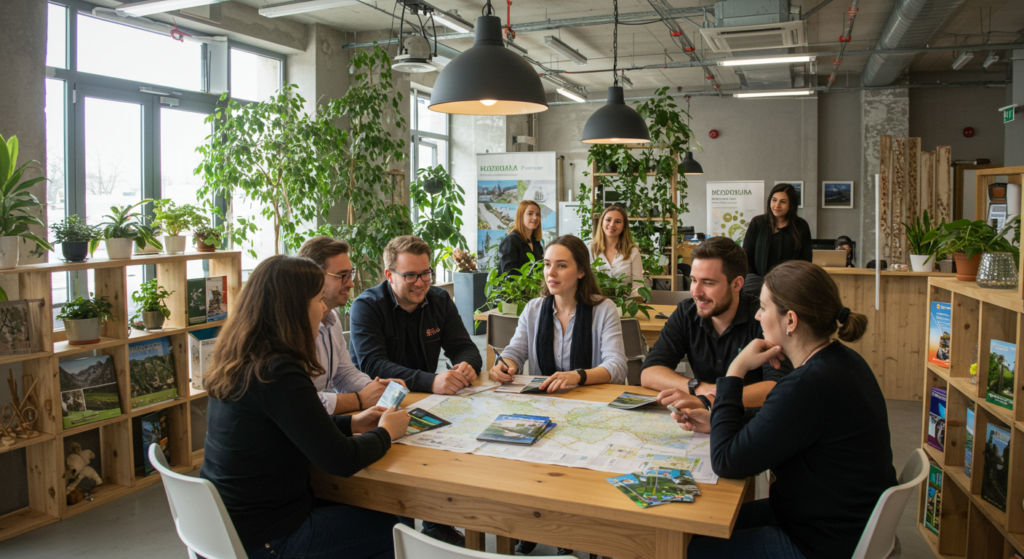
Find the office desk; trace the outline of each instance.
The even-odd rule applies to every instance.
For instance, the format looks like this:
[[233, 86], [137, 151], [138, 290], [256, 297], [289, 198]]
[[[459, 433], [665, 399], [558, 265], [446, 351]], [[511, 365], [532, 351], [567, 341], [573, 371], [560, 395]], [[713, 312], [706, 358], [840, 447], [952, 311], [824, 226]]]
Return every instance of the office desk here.
[[[312, 485], [318, 497], [355, 506], [457, 526], [467, 530], [467, 548], [483, 549], [483, 533], [497, 534], [499, 553], [512, 554], [511, 538], [535, 541], [555, 546], [624, 559], [677, 559], [686, 557], [686, 546], [692, 534], [729, 537], [741, 504], [752, 491], [753, 481], [720, 479], [717, 485], [698, 484], [701, 494], [693, 503], [677, 503], [642, 509], [604, 480], [615, 475], [584, 469], [539, 464], [395, 444], [384, 458], [349, 478], [331, 476], [312, 466]], [[622, 385], [597, 385], [578, 388], [558, 397], [609, 403], [624, 390]], [[410, 394], [405, 402], [415, 402], [426, 394]], [[654, 394], [637, 386], [629, 390]]]

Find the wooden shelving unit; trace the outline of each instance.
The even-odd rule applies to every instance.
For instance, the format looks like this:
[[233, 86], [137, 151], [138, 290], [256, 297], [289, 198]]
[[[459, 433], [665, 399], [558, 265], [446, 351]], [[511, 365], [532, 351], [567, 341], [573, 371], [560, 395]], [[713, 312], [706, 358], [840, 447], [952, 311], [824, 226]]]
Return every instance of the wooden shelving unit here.
[[[656, 217], [647, 217], [627, 216], [628, 221], [639, 221], [666, 222], [671, 229], [671, 246], [662, 249], [662, 254], [667, 251], [669, 255], [669, 271], [676, 271], [678, 262], [678, 215], [674, 213], [670, 216]], [[604, 209], [603, 203], [598, 209], [597, 191], [600, 185], [600, 177], [619, 177], [620, 173], [598, 173], [596, 162], [591, 167], [592, 184], [591, 189], [591, 206], [602, 211], [595, 212], [592, 218], [595, 228], [600, 215]], [[671, 283], [671, 290], [677, 290], [677, 273], [657, 275], [649, 275], [645, 273], [645, 277], [651, 279], [668, 279]], [[677, 193], [678, 173], [673, 173], [670, 179], [670, 195], [672, 200], [677, 200]], [[652, 146], [642, 145], [629, 145], [627, 149], [648, 149]], [[678, 155], [673, 155], [678, 165]], [[653, 171], [647, 175], [654, 175]]]
[[[194, 448], [192, 428], [193, 405], [205, 410], [206, 392], [192, 388], [189, 377], [188, 332], [220, 326], [226, 321], [187, 326], [186, 265], [190, 261], [209, 261], [209, 276], [227, 276], [227, 300], [229, 314], [233, 312], [241, 286], [241, 251], [218, 251], [210, 253], [189, 252], [181, 255], [137, 255], [127, 260], [94, 260], [84, 263], [47, 263], [27, 265], [0, 272], [18, 275], [19, 299], [43, 299], [44, 303], [40, 327], [42, 351], [31, 354], [1, 357], [0, 364], [21, 363], [24, 386], [39, 378], [35, 393], [41, 409], [35, 427], [43, 435], [5, 447], [0, 444], [0, 455], [25, 449], [27, 480], [4, 480], [5, 483], [27, 483], [29, 507], [0, 516], [0, 542], [94, 508], [159, 482], [159, 474], [146, 475], [135, 467], [134, 430], [133, 419], [161, 409], [168, 409], [170, 464], [175, 471], [188, 472], [199, 468], [203, 459], [203, 448]], [[63, 430], [58, 362], [93, 353], [113, 356], [122, 415], [113, 418]], [[104, 325], [99, 343], [79, 346], [68, 345], [63, 331], [54, 331], [51, 292], [51, 276], [55, 273], [94, 269], [96, 296], [105, 295], [115, 304], [114, 313], [118, 321]], [[168, 337], [173, 353], [179, 398], [135, 409], [131, 407], [128, 362], [128, 344], [138, 341]], [[167, 302], [171, 315], [162, 331], [151, 332], [130, 330], [128, 324], [126, 266], [156, 265], [158, 284], [175, 293]], [[92, 491], [93, 500], [67, 506], [63, 481], [66, 439], [93, 431], [98, 433], [100, 446], [94, 449], [101, 465], [100, 474], [104, 482]]]

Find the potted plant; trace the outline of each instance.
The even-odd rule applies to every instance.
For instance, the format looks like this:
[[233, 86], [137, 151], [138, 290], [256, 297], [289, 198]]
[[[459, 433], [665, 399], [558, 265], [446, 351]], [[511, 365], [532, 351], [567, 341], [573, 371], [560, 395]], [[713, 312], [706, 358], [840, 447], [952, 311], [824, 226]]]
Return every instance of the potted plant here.
[[450, 262], [453, 249], [468, 250], [467, 241], [460, 231], [463, 224], [461, 208], [464, 204], [464, 189], [454, 181], [441, 165], [421, 169], [417, 172], [418, 178], [409, 186], [413, 204], [419, 211], [419, 217], [412, 232], [427, 243], [433, 250], [431, 267], [436, 273], [438, 264]]
[[543, 265], [535, 261], [533, 255], [528, 255], [529, 262], [525, 264], [518, 270], [513, 270], [504, 274], [499, 274], [499, 270], [495, 268], [490, 271], [485, 288], [487, 298], [485, 306], [490, 308], [499, 307], [500, 313], [516, 316], [520, 315], [527, 302], [539, 296], [541, 288], [543, 271]]
[[477, 334], [483, 334], [485, 329], [475, 323], [473, 311], [486, 303], [486, 295], [485, 290], [488, 273], [479, 271], [476, 257], [471, 252], [456, 248], [452, 252], [452, 259], [457, 270], [453, 273], [455, 302], [467, 331]]
[[1007, 252], [1014, 255], [1016, 261], [1019, 257], [1019, 249], [1004, 236], [1015, 228], [1015, 221], [1011, 220], [998, 232], [983, 220], [972, 221], [967, 219], [961, 219], [946, 224], [924, 235], [924, 242], [936, 241], [943, 251], [953, 253], [956, 264], [957, 279], [961, 281], [975, 281], [982, 254], [996, 252]]
[[29, 161], [18, 167], [17, 162], [19, 146], [17, 137], [13, 136], [6, 141], [0, 134], [0, 269], [11, 269], [18, 265], [19, 246], [23, 238], [35, 242], [37, 250], [54, 250], [49, 242], [30, 231], [30, 226], [35, 225], [45, 230], [46, 226], [41, 220], [43, 204], [27, 189], [44, 180], [45, 176], [21, 181], [28, 166], [37, 161]]
[[100, 237], [100, 226], [90, 226], [77, 215], [72, 215], [63, 220], [51, 225], [49, 229], [53, 231], [56, 243], [61, 244], [63, 257], [66, 262], [85, 262], [89, 253], [89, 242]]
[[[637, 289], [640, 297], [632, 296], [633, 287], [625, 282], [625, 273], [614, 277], [597, 268], [605, 263], [599, 258], [592, 264], [601, 293], [611, 299], [617, 307], [620, 316], [636, 317], [638, 312], [642, 312], [650, 320], [649, 311], [654, 308], [642, 302], [651, 298], [651, 293], [649, 288], [642, 286]], [[633, 280], [637, 283], [644, 283], [639, 280]]]
[[154, 224], [160, 227], [164, 232], [164, 245], [166, 254], [181, 254], [185, 252], [186, 237], [180, 233], [187, 230], [193, 231], [197, 228], [209, 225], [209, 218], [198, 208], [188, 204], [177, 206], [172, 200], [164, 199], [156, 202], [154, 210]]
[[[913, 221], [904, 222], [904, 226], [910, 254], [911, 267], [914, 272], [931, 272], [934, 268], [939, 247], [936, 238], [928, 235], [932, 231], [945, 226], [945, 219], [937, 226], [932, 226], [927, 209], [923, 211], [923, 218], [915, 217]], [[927, 236], [930, 240], [925, 240]]]
[[[144, 246], [140, 246], [137, 242], [134, 246], [134, 254], [159, 254], [162, 250], [162, 246], [159, 246], [151, 244], [147, 244]], [[157, 225], [152, 225], [151, 229], [154, 240], [164, 235], [162, 229]], [[149, 220], [148, 216], [143, 216], [143, 223], [147, 223]]]
[[116, 320], [112, 313], [113, 306], [106, 296], [96, 297], [90, 292], [90, 298], [77, 297], [72, 301], [64, 304], [56, 318], [63, 321], [68, 341], [72, 345], [85, 345], [100, 341], [100, 335], [102, 323]]
[[[155, 278], [141, 284], [139, 291], [132, 293], [133, 302], [138, 305], [138, 309], [130, 319], [130, 323], [135, 329], [156, 330], [162, 329], [165, 319], [170, 316], [170, 311], [163, 301], [175, 292], [169, 292], [157, 283]], [[139, 321], [141, 317], [141, 326]]]
[[206, 224], [195, 227], [192, 230], [195, 242], [195, 247], [198, 252], [215, 252], [220, 245], [223, 237], [230, 236], [230, 232], [229, 227], [221, 226], [211, 226]]
[[[109, 259], [130, 259], [132, 255], [132, 245], [136, 244], [142, 249], [148, 244], [162, 248], [161, 244], [154, 238], [153, 229], [141, 221], [143, 216], [141, 212], [132, 212], [137, 208], [154, 200], [145, 199], [130, 206], [111, 206], [111, 213], [103, 217], [108, 220], [100, 224]], [[93, 253], [98, 246], [100, 239], [93, 239], [90, 243], [90, 253]]]

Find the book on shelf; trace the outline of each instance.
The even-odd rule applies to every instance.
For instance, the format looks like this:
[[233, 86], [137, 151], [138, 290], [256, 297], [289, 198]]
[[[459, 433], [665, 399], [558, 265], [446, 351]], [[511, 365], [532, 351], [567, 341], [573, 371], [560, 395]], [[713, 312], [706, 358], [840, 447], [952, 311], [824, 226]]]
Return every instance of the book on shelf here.
[[511, 444], [531, 445], [544, 435], [553, 425], [549, 417], [517, 414], [501, 414], [476, 439], [481, 441]]
[[975, 427], [975, 413], [973, 409], [969, 408], [966, 411], [966, 427], [965, 450], [965, 459], [964, 470], [967, 477], [971, 477], [973, 450]]
[[206, 278], [193, 278], [187, 279], [188, 315], [188, 326], [206, 323], [207, 319], [206, 296]]
[[114, 364], [111, 355], [101, 355], [80, 358], [59, 363], [58, 367], [64, 430], [121, 415], [121, 408]]
[[928, 358], [929, 362], [946, 368], [950, 367], [950, 342], [951, 320], [951, 303], [937, 302], [932, 301], [930, 307]]
[[933, 387], [931, 389], [928, 425], [928, 444], [940, 451], [944, 451], [944, 440], [946, 419], [947, 397], [946, 390]]
[[153, 340], [146, 340], [129, 344], [128, 348], [131, 408], [142, 407], [177, 398], [178, 392], [173, 356], [169, 339], [165, 337]]
[[986, 401], [1001, 407], [1012, 410], [1013, 404], [1013, 392], [1016, 349], [1015, 344], [997, 340], [991, 340], [987, 381], [987, 388]]
[[143, 472], [146, 477], [157, 471], [149, 459], [149, 447], [154, 444], [160, 447], [166, 459], [170, 461], [168, 409], [164, 409], [141, 417], [139, 422], [140, 432], [135, 443], [136, 451], [141, 453]]
[[925, 512], [923, 523], [927, 529], [938, 535], [939, 530], [941, 499], [941, 494], [943, 479], [943, 474], [942, 469], [931, 463], [928, 479]]
[[203, 379], [212, 362], [216, 340], [220, 330], [220, 326], [188, 332], [188, 347], [190, 358], [190, 373], [191, 383], [193, 387], [200, 390], [204, 389]]
[[206, 277], [206, 304], [207, 322], [212, 322], [227, 319], [227, 276]]
[[1008, 472], [1010, 460], [1010, 434], [1008, 430], [989, 422], [986, 431], [986, 440], [984, 450], [984, 463], [982, 475], [981, 492], [981, 498], [1005, 513], [1008, 488]]

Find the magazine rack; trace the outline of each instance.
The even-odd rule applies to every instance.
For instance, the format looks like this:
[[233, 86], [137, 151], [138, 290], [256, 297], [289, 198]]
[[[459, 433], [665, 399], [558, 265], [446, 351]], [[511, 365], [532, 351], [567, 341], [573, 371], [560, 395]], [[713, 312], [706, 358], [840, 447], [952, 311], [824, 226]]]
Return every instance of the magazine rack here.
[[[1024, 399], [1021, 395], [1024, 377], [1020, 368], [1024, 338], [1024, 271], [1023, 267], [1019, 272], [1019, 288], [1011, 290], [984, 289], [973, 282], [931, 276], [928, 285], [928, 302], [951, 302], [950, 335], [950, 365], [947, 369], [929, 362], [927, 349], [917, 355], [924, 357], [924, 406], [921, 444], [933, 464], [943, 470], [938, 537], [923, 525], [928, 494], [927, 483], [922, 484], [917, 521], [919, 529], [937, 557], [980, 557], [1005, 558], [1017, 553], [1024, 555]], [[985, 463], [986, 430], [991, 422], [1010, 432], [1006, 513], [981, 497]], [[1008, 342], [1018, 347], [1014, 361], [1015, 385], [1012, 409], [1007, 409], [986, 401], [989, 351], [992, 339]], [[946, 426], [944, 452], [928, 445], [929, 396], [933, 387], [947, 390]], [[1024, 167], [982, 170], [978, 172], [978, 188], [983, 189], [999, 175], [1009, 175], [1011, 182], [1019, 183], [1024, 177]], [[971, 474], [969, 478], [964, 470], [968, 407], [975, 411]], [[970, 370], [976, 345], [979, 363], [977, 384], [972, 384]], [[983, 203], [978, 210], [982, 213], [987, 206]]]
[[[19, 439], [11, 446], [0, 445], [0, 454], [23, 452], [28, 479], [2, 479], [0, 484], [27, 485], [28, 507], [0, 516], [0, 542], [46, 525], [81, 513], [156, 483], [160, 474], [145, 476], [141, 468], [135, 469], [133, 419], [163, 409], [168, 409], [170, 463], [173, 470], [182, 473], [198, 469], [203, 461], [202, 439], [205, 425], [199, 425], [193, 434], [193, 412], [204, 411], [199, 417], [205, 416], [206, 392], [192, 387], [189, 379], [188, 332], [222, 326], [226, 321], [187, 326], [187, 262], [208, 260], [210, 276], [227, 276], [229, 317], [233, 311], [241, 285], [241, 251], [218, 251], [207, 253], [189, 252], [179, 255], [134, 255], [132, 259], [120, 260], [95, 259], [80, 263], [46, 263], [26, 265], [0, 271], [0, 275], [17, 275], [18, 299], [42, 299], [42, 312], [32, 317], [43, 350], [25, 354], [0, 356], [0, 366], [21, 363], [23, 386], [36, 381], [35, 395], [39, 403], [39, 417], [34, 427], [41, 435], [30, 439]], [[91, 354], [111, 355], [115, 366], [121, 412], [120, 416], [67, 429], [63, 429], [58, 368], [58, 362]], [[113, 313], [118, 321], [104, 323], [99, 342], [87, 345], [69, 345], [62, 330], [54, 331], [51, 292], [52, 274], [92, 269], [94, 275], [93, 292], [98, 296], [106, 296], [114, 305]], [[128, 343], [167, 337], [172, 347], [178, 395], [176, 399], [138, 408], [131, 407], [128, 361]], [[158, 283], [175, 294], [165, 302], [172, 314], [161, 331], [139, 331], [128, 328], [127, 266], [155, 265]], [[100, 447], [94, 450], [100, 459], [103, 484], [90, 491], [94, 499], [67, 506], [64, 481], [65, 439], [92, 430], [98, 430]]]

